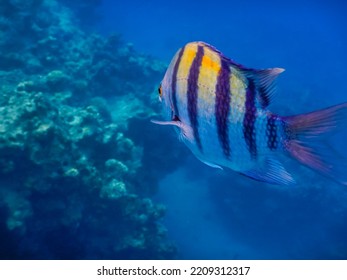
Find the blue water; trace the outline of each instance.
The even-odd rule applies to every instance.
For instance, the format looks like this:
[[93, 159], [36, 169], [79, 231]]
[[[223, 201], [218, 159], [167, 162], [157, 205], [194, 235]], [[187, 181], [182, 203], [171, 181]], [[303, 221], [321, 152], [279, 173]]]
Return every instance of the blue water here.
[[[0, 244], [0, 259], [261, 259], [347, 259], [347, 188], [288, 159], [286, 163], [298, 184], [291, 186], [278, 186], [257, 182], [228, 170], [217, 170], [205, 165], [194, 157], [169, 127], [161, 127], [150, 123], [150, 110], [157, 110], [157, 89], [165, 70], [152, 70], [146, 63], [154, 58], [168, 65], [177, 50], [189, 41], [203, 41], [209, 43], [237, 62], [252, 68], [282, 67], [287, 70], [278, 77], [277, 91], [270, 109], [281, 116], [308, 112], [347, 101], [347, 16], [347, 5], [342, 1], [251, 1], [217, 0], [184, 1], [134, 0], [129, 1], [97, 0], [88, 2], [60, 0], [57, 5], [66, 6], [74, 16], [72, 21], [55, 6], [52, 10], [60, 13], [60, 20], [52, 16], [50, 8], [39, 6], [46, 1], [24, 1], [32, 10], [14, 1], [4, 0], [0, 7], [0, 77], [5, 82], [0, 99]], [[336, 161], [342, 165], [346, 157], [347, 126], [341, 128], [323, 142], [336, 156]], [[106, 43], [94, 38], [94, 32], [103, 38], [118, 34]], [[86, 33], [84, 37], [73, 28], [68, 24], [75, 24]], [[30, 25], [31, 15], [36, 15], [35, 24]], [[12, 96], [18, 93], [19, 106]], [[11, 127], [12, 131], [4, 131], [3, 127]]]
[[[258, 68], [281, 67], [287, 70], [279, 80], [281, 88], [280, 103], [284, 98], [288, 103], [296, 93], [298, 97], [300, 92], [307, 91], [323, 98], [313, 98], [309, 101], [317, 106], [331, 103], [342, 102], [346, 89], [344, 85], [347, 37], [345, 28], [347, 20], [345, 16], [346, 4], [342, 1], [291, 1], [287, 3], [274, 1], [229, 1], [217, 0], [212, 2], [207, 0], [197, 1], [172, 1], [164, 3], [158, 0], [144, 1], [132, 1], [126, 5], [121, 1], [104, 0], [103, 8], [100, 12], [103, 17], [100, 23], [100, 31], [107, 35], [119, 31], [126, 41], [133, 43], [136, 49], [160, 58], [168, 63], [179, 47], [190, 41], [204, 41], [215, 46], [225, 54], [236, 61], [250, 67]], [[330, 94], [330, 102], [325, 98], [324, 93]]]
[[[347, 86], [345, 81], [347, 57], [346, 6], [342, 1], [291, 1], [286, 3], [273, 1], [203, 1], [133, 1], [127, 5], [104, 0], [103, 17], [100, 27], [105, 34], [119, 30], [125, 40], [133, 43], [136, 49], [160, 58], [168, 62], [179, 47], [190, 41], [201, 40], [214, 45], [226, 55], [247, 66], [256, 68], [281, 67], [287, 69], [278, 80], [278, 92], [272, 109], [279, 114], [299, 113], [346, 101]], [[178, 244], [178, 258], [188, 259], [347, 259], [347, 224], [346, 189], [306, 170], [307, 174], [300, 176], [303, 171], [296, 167], [296, 176], [300, 183], [296, 187], [269, 186], [246, 179], [227, 171], [221, 172], [207, 167], [191, 156], [187, 162], [179, 163], [176, 171], [162, 179], [156, 200], [168, 206], [165, 222], [170, 237]], [[336, 149], [343, 153], [344, 146], [340, 139], [347, 139], [345, 132], [335, 137]], [[163, 143], [169, 150], [171, 143]]]

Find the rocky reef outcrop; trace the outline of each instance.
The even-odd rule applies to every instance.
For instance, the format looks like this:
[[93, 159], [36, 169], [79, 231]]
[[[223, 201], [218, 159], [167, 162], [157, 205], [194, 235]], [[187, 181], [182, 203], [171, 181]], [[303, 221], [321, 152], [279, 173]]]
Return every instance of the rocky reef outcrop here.
[[123, 43], [118, 35], [108, 38], [83, 32], [74, 19], [71, 10], [55, 0], [5, 0], [0, 3], [0, 221], [1, 258], [56, 259], [118, 259], [122, 258], [151, 259], [174, 258], [175, 248], [165, 235], [166, 231], [160, 221], [165, 212], [165, 206], [154, 203], [150, 198], [157, 188], [159, 174], [170, 171], [181, 156], [180, 147], [167, 151], [159, 144], [170, 136], [156, 134], [156, 129], [148, 120], [159, 111], [154, 104], [156, 87], [163, 74], [165, 67], [161, 62], [135, 51], [132, 45]]

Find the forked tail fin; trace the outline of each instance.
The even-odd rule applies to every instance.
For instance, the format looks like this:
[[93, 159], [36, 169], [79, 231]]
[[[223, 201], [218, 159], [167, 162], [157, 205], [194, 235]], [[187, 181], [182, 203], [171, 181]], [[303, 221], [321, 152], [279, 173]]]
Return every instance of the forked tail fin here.
[[327, 176], [344, 185], [347, 185], [347, 161], [336, 158], [333, 154], [322, 142], [316, 141], [316, 137], [320, 136], [337, 129], [346, 124], [347, 120], [347, 102], [324, 109], [305, 114], [302, 114], [283, 118], [285, 128], [286, 138], [283, 144], [285, 149], [290, 155], [301, 163]]

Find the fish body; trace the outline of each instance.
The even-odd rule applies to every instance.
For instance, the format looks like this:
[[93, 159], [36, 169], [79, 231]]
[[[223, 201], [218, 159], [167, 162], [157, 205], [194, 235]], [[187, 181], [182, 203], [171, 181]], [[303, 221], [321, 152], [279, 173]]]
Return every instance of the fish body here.
[[268, 110], [274, 90], [273, 82], [284, 69], [276, 68], [259, 70], [245, 67], [224, 56], [220, 51], [203, 42], [193, 42], [187, 44], [176, 53], [167, 70], [159, 89], [159, 93], [167, 120], [153, 122], [163, 125], [171, 125], [175, 127], [180, 139], [184, 142], [196, 157], [209, 166], [221, 168], [226, 167], [260, 181], [276, 184], [291, 184], [295, 182], [291, 174], [287, 172], [279, 160], [279, 154], [288, 155], [296, 159], [301, 163], [321, 172], [327, 175], [335, 176], [337, 171], [327, 159], [323, 159], [317, 150], [313, 152], [304, 140], [328, 131], [337, 126], [338, 120], [346, 114], [347, 103], [342, 104], [316, 112], [292, 117], [281, 117]]

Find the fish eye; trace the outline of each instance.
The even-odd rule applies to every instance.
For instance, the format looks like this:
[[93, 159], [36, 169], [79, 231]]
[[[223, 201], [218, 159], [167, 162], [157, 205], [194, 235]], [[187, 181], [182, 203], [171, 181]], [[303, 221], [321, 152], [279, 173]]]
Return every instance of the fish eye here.
[[162, 95], [162, 86], [161, 83], [158, 89], [159, 96], [161, 99]]

